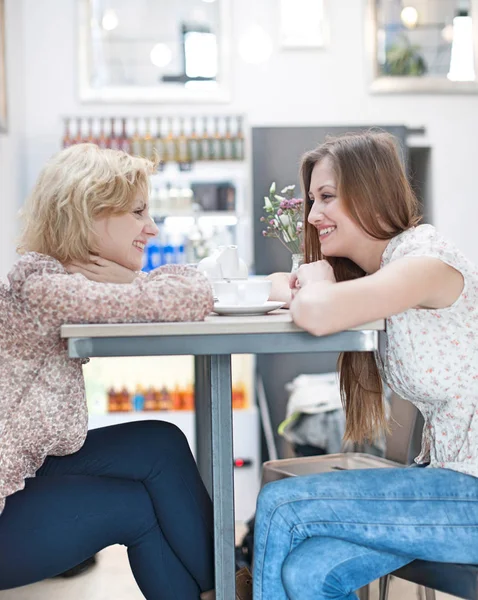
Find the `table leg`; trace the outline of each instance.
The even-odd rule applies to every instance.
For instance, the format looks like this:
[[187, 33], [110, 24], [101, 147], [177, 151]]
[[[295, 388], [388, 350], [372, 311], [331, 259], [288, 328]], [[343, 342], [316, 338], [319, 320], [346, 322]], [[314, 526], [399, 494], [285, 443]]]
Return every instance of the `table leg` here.
[[206, 488], [212, 499], [213, 495], [212, 464], [211, 410], [211, 358], [211, 356], [196, 356], [194, 365], [195, 373], [195, 404], [196, 408], [195, 421], [196, 453], [196, 459], [199, 471]]
[[214, 506], [215, 562], [216, 600], [230, 600], [235, 597], [234, 510], [233, 453], [231, 363], [231, 355], [213, 355], [195, 357], [196, 397], [196, 441], [198, 466], [206, 486], [211, 494]]

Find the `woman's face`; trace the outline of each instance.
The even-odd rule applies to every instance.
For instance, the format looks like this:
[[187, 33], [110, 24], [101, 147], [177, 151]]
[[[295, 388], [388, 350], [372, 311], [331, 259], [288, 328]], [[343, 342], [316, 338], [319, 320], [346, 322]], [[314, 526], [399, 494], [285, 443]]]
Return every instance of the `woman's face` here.
[[315, 164], [311, 176], [309, 194], [309, 201], [312, 205], [308, 217], [309, 224], [316, 228], [320, 240], [322, 255], [327, 256], [346, 257], [350, 258], [358, 244], [363, 243], [364, 232], [351, 218], [346, 211], [338, 192], [336, 177], [331, 160], [325, 157], [323, 160]]
[[138, 194], [129, 212], [124, 214], [97, 218], [94, 222], [93, 228], [96, 235], [95, 252], [101, 257], [119, 264], [134, 271], [138, 271], [142, 269], [144, 249], [149, 239], [158, 234], [158, 229], [153, 220], [149, 215], [148, 202], [142, 195]]

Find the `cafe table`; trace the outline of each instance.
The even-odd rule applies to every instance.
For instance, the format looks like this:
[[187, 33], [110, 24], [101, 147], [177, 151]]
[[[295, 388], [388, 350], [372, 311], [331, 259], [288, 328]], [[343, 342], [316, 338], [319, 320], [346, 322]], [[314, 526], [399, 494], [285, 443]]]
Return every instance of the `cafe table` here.
[[246, 354], [309, 353], [351, 351], [377, 351], [385, 328], [383, 320], [330, 335], [317, 337], [305, 332], [293, 323], [288, 310], [278, 310], [265, 315], [251, 316], [209, 316], [203, 321], [197, 322], [106, 324], [64, 324], [60, 335], [68, 341], [69, 356], [73, 358], [135, 356], [195, 355], [196, 449], [198, 468], [214, 503], [216, 600], [231, 600], [235, 597], [234, 516], [232, 405], [231, 376], [231, 354]]

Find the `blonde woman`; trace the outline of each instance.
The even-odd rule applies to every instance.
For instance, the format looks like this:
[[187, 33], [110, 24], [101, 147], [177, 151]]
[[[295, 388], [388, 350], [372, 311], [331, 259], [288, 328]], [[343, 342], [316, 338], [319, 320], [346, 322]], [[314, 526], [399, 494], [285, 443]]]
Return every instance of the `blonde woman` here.
[[415, 559], [478, 564], [478, 269], [454, 246], [428, 225], [419, 225], [417, 202], [407, 181], [393, 138], [385, 133], [367, 133], [332, 139], [303, 157], [301, 172], [303, 188], [308, 201], [305, 211], [305, 263], [291, 278], [292, 299], [290, 309], [295, 322], [314, 335], [326, 335], [384, 317], [387, 323], [387, 343], [384, 356], [362, 353], [345, 353], [339, 362], [341, 386], [347, 418], [345, 439], [357, 441], [374, 438], [386, 425], [382, 401], [381, 376], [395, 392], [414, 403], [425, 418], [422, 451], [416, 461], [421, 468], [344, 471], [290, 479], [266, 485], [259, 498], [255, 534], [254, 569], [254, 600], [353, 600], [359, 588]]
[[87, 415], [81, 361], [69, 358], [60, 334], [61, 323], [98, 323], [203, 320], [214, 304], [209, 283], [197, 270], [183, 266], [165, 266], [147, 275], [140, 273], [145, 244], [158, 231], [148, 212], [148, 177], [155, 168], [151, 162], [113, 150], [101, 150], [92, 144], [81, 144], [59, 152], [44, 168], [26, 205], [20, 257], [0, 291], [0, 590], [25, 585], [65, 571], [110, 544], [127, 545], [131, 568], [144, 596], [151, 600], [196, 600], [214, 585], [212, 507], [184, 435], [173, 425], [158, 421], [137, 422], [87, 431]]

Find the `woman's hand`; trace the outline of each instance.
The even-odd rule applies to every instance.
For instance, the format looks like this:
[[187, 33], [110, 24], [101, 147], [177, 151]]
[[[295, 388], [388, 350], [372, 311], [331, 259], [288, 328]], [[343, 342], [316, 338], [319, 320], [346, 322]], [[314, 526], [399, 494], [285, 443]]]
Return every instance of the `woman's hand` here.
[[326, 260], [320, 260], [315, 262], [301, 265], [298, 270], [290, 274], [289, 285], [292, 291], [292, 296], [294, 297], [298, 290], [302, 288], [309, 283], [314, 282], [321, 282], [336, 283], [336, 281], [332, 267]]
[[90, 280], [103, 283], [127, 284], [132, 282], [137, 277], [137, 273], [119, 264], [100, 257], [95, 255], [90, 254], [88, 263], [73, 262], [65, 266], [66, 270], [70, 273], [80, 273]]

